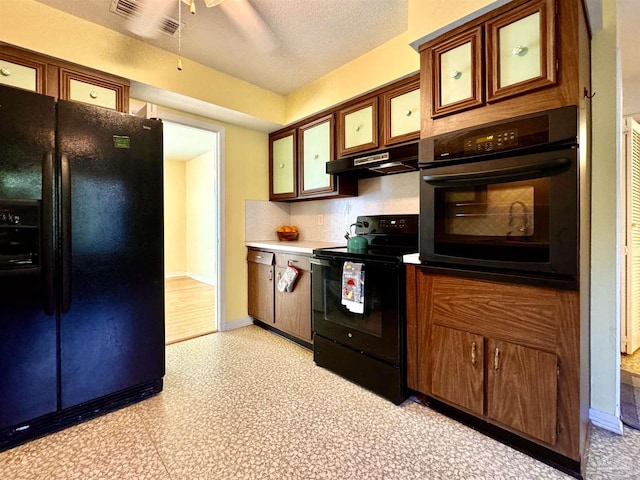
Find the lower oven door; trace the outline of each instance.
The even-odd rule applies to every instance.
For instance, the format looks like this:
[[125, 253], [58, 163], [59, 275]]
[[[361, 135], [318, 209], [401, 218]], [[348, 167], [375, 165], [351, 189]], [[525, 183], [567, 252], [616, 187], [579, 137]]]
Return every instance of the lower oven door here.
[[578, 190], [577, 151], [573, 146], [557, 150], [450, 165], [434, 163], [435, 167], [422, 169], [420, 220], [420, 260], [427, 263], [455, 265], [467, 269], [479, 267], [502, 271], [573, 276], [577, 275], [578, 243]]
[[[382, 262], [368, 260], [363, 262], [362, 270], [364, 274], [364, 313], [353, 313], [342, 302], [342, 282], [345, 259], [316, 257], [312, 258], [312, 319], [314, 333], [365, 354], [399, 366], [404, 354], [401, 341], [403, 333], [404, 303], [399, 300], [404, 297], [404, 269], [402, 263]], [[356, 258], [348, 261], [357, 262]]]

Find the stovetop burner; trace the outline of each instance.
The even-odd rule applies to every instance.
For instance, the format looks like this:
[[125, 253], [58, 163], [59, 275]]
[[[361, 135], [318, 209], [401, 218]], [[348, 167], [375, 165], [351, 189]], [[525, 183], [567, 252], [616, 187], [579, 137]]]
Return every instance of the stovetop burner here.
[[333, 247], [314, 250], [314, 255], [325, 257], [334, 257], [369, 260], [401, 261], [403, 255], [418, 252], [418, 214], [407, 214], [403, 215], [389, 215], [357, 216], [355, 234], [365, 237], [368, 242], [367, 250], [353, 250], [346, 247]]

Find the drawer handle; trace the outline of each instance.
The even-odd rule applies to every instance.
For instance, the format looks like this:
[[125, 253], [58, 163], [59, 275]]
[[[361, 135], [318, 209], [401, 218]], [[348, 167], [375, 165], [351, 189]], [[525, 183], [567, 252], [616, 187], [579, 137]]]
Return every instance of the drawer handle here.
[[405, 114], [408, 118], [409, 117], [412, 115], [412, 111], [411, 109], [407, 109]]
[[494, 354], [494, 369], [495, 371], [499, 371], [500, 369], [500, 353], [499, 348], [496, 348]]
[[261, 255], [257, 255], [256, 258], [257, 259], [262, 259], [263, 257]]
[[97, 99], [98, 97], [98, 92], [96, 91], [91, 91], [89, 94], [89, 96], [93, 99]]
[[11, 75], [12, 71], [8, 68], [1, 68], [0, 70], [0, 74], [7, 77]]
[[473, 367], [475, 368], [477, 364], [477, 343], [475, 342], [472, 343], [471, 352], [471, 362]]

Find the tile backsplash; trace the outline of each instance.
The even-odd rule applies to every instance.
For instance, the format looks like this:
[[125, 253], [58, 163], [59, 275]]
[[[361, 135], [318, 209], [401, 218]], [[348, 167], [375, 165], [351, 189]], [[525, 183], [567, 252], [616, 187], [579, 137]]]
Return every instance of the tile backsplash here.
[[359, 180], [359, 196], [326, 200], [295, 202], [273, 202], [249, 200], [245, 201], [245, 241], [277, 240], [275, 229], [281, 224], [296, 225], [299, 229], [299, 241], [316, 241], [341, 242], [345, 241], [344, 236], [350, 225], [355, 222], [358, 215], [387, 214], [419, 214], [419, 197], [420, 175], [418, 171]]

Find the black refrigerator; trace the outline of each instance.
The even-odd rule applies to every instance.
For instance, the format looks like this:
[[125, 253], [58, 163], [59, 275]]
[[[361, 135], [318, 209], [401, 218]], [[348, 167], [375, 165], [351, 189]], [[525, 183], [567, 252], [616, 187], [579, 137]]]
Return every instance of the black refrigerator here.
[[0, 451], [30, 439], [129, 404], [161, 391], [164, 369], [163, 181], [162, 176], [162, 123], [80, 103], [70, 102], [10, 87], [0, 86]]

